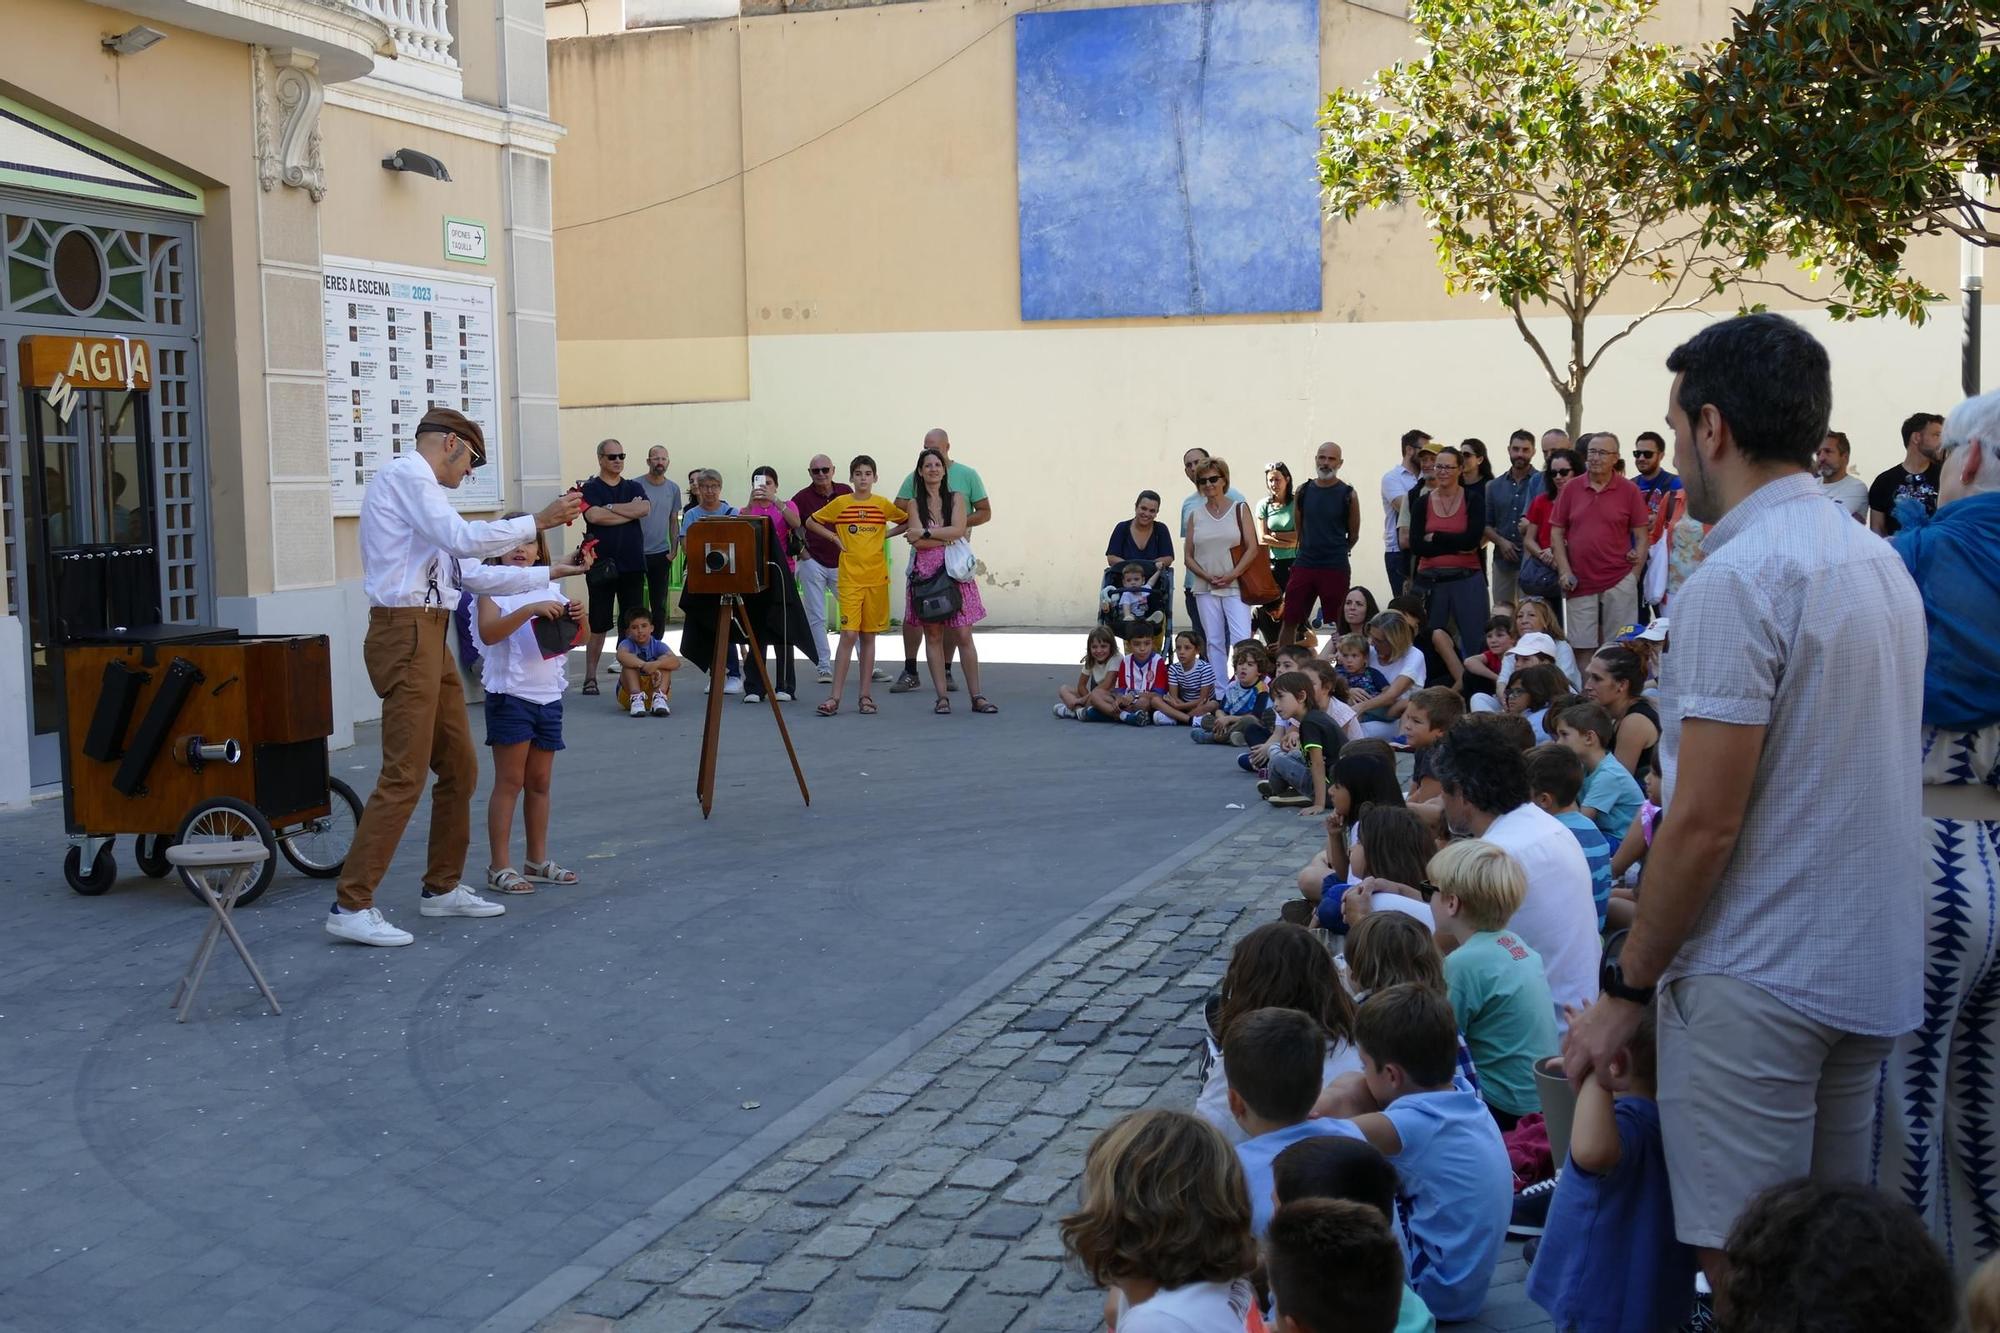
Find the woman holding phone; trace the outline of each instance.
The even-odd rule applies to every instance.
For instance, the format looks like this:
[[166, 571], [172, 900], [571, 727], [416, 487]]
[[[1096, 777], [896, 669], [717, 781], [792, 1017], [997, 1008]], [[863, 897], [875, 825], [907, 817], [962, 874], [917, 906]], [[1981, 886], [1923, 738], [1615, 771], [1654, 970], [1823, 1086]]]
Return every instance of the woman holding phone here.
[[[781, 496], [776, 469], [765, 464], [752, 471], [750, 501], [739, 511], [741, 515], [763, 517], [771, 523], [774, 562], [782, 577], [781, 597], [786, 608], [798, 604], [794, 551], [804, 524], [796, 504]], [[790, 641], [775, 639], [767, 645], [776, 665], [769, 678], [777, 701], [791, 702], [796, 686]], [[762, 684], [754, 674], [746, 671], [744, 703], [762, 703]]]

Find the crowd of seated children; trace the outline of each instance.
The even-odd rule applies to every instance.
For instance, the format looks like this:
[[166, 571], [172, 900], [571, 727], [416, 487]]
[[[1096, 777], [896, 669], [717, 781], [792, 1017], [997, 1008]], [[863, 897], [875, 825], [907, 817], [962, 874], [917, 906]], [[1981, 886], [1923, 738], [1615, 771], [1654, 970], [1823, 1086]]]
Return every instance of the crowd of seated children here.
[[[1269, 763], [1272, 755], [1298, 749], [1297, 723], [1278, 714], [1274, 704], [1267, 716], [1269, 734], [1261, 741], [1254, 741], [1248, 750], [1237, 755], [1238, 766], [1261, 780], [1269, 777]], [[1298, 644], [1290, 644], [1279, 649], [1272, 655], [1275, 673], [1272, 679], [1293, 672], [1302, 672], [1313, 657], [1311, 651]]]
[[1547, 1312], [1558, 1329], [1580, 1333], [1673, 1333], [1694, 1313], [1695, 1251], [1676, 1239], [1656, 1091], [1655, 1011], [1649, 1007], [1631, 1041], [1613, 1063], [1611, 1088], [1591, 1078], [1577, 1092], [1567, 1160], [1558, 1176], [1527, 1281], [1528, 1296]]
[[1435, 748], [1452, 725], [1463, 715], [1465, 708], [1460, 694], [1443, 687], [1427, 687], [1410, 695], [1402, 720], [1403, 739], [1413, 755], [1413, 775], [1406, 799], [1411, 803], [1441, 799], [1442, 791], [1434, 772]]
[[1393, 753], [1384, 742], [1371, 739], [1349, 743], [1333, 765], [1328, 784], [1328, 803], [1325, 815], [1327, 844], [1299, 874], [1302, 893], [1313, 902], [1322, 896], [1317, 888], [1308, 887], [1325, 883], [1329, 877], [1342, 882], [1350, 878], [1352, 846], [1358, 834], [1358, 822], [1372, 806], [1385, 805], [1400, 808], [1406, 804], [1396, 776]]
[[1607, 841], [1596, 824], [1577, 807], [1583, 780], [1583, 761], [1574, 749], [1552, 741], [1529, 749], [1526, 756], [1530, 795], [1536, 805], [1565, 825], [1577, 839], [1590, 869], [1599, 929], [1604, 930], [1613, 887], [1613, 844]]
[[1528, 889], [1519, 863], [1504, 849], [1474, 838], [1450, 843], [1432, 858], [1428, 876], [1434, 887], [1430, 903], [1440, 944], [1445, 947], [1444, 970], [1452, 1011], [1481, 1073], [1480, 1092], [1500, 1129], [1511, 1132], [1521, 1117], [1542, 1110], [1534, 1072], [1535, 1062], [1558, 1053], [1555, 1012], [1540, 956], [1506, 928]]
[[[1398, 1174], [1383, 1155], [1365, 1140], [1340, 1136], [1320, 1136], [1303, 1140], [1283, 1150], [1273, 1162], [1274, 1197], [1277, 1208], [1267, 1235], [1267, 1252], [1278, 1252], [1292, 1206], [1306, 1200], [1342, 1200], [1366, 1206], [1376, 1213], [1386, 1228], [1394, 1228]], [[1437, 1323], [1414, 1290], [1401, 1280], [1403, 1265], [1397, 1250], [1396, 1316], [1390, 1327], [1397, 1333], [1434, 1333]], [[1336, 1282], [1347, 1277], [1358, 1265], [1327, 1265], [1326, 1277]], [[1274, 1294], [1280, 1282], [1277, 1273], [1271, 1274]], [[1345, 1324], [1315, 1325], [1307, 1327], [1346, 1328]], [[1283, 1315], [1288, 1307], [1281, 1300], [1277, 1309]]]
[[1225, 1036], [1224, 1060], [1228, 1073], [1228, 1104], [1243, 1136], [1235, 1145], [1250, 1195], [1253, 1233], [1261, 1237], [1269, 1223], [1273, 1205], [1272, 1162], [1281, 1151], [1305, 1139], [1331, 1135], [1358, 1137], [1357, 1127], [1345, 1120], [1313, 1116], [1313, 1109], [1321, 1094], [1322, 1043], [1319, 1025], [1307, 1015], [1290, 1009], [1264, 1008], [1246, 1014], [1232, 1023]]
[[1621, 842], [1636, 817], [1645, 798], [1639, 784], [1608, 749], [1615, 730], [1608, 712], [1594, 703], [1577, 703], [1563, 709], [1556, 717], [1556, 740], [1577, 753], [1584, 767], [1584, 780], [1578, 800], [1580, 811], [1596, 825], [1608, 843]]
[[1513, 1194], [1513, 1172], [1501, 1132], [1477, 1092], [1457, 1075], [1457, 1026], [1448, 998], [1418, 985], [1398, 985], [1373, 993], [1356, 1012], [1356, 1038], [1362, 1054], [1363, 1073], [1336, 1081], [1336, 1098], [1321, 1105], [1340, 1113], [1397, 1168], [1400, 1184], [1399, 1209], [1411, 1285], [1438, 1320], [1463, 1320], [1476, 1315], [1485, 1301], [1508, 1224]]
[[1292, 1009], [1309, 1017], [1318, 1025], [1322, 1055], [1314, 1092], [1344, 1074], [1358, 1071], [1361, 1063], [1353, 1041], [1353, 1006], [1330, 955], [1310, 931], [1281, 921], [1255, 928], [1234, 946], [1219, 994], [1210, 1001], [1208, 1051], [1211, 1062], [1194, 1109], [1235, 1144], [1244, 1136], [1229, 1104], [1226, 1037], [1237, 1020], [1259, 1009], [1276, 1008]]
[[1061, 719], [1079, 720], [1086, 709], [1096, 706], [1108, 714], [1112, 711], [1115, 679], [1120, 665], [1117, 643], [1110, 630], [1102, 625], [1091, 628], [1087, 636], [1085, 653], [1080, 660], [1080, 673], [1074, 685], [1060, 685], [1053, 715]]
[[1191, 631], [1183, 631], [1175, 635], [1175, 656], [1168, 669], [1168, 688], [1166, 693], [1155, 701], [1153, 720], [1156, 725], [1200, 725], [1216, 708], [1214, 671], [1204, 655], [1200, 637]]

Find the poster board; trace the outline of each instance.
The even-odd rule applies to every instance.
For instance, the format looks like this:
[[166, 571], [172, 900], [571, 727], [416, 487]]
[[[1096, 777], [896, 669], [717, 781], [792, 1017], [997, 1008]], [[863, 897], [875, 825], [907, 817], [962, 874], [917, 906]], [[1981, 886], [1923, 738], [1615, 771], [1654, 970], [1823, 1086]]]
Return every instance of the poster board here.
[[413, 448], [415, 425], [432, 405], [455, 408], [480, 425], [485, 435], [487, 462], [450, 495], [454, 507], [471, 512], [502, 507], [502, 444], [499, 427], [493, 281], [489, 279], [329, 256], [324, 260], [323, 302], [329, 459], [334, 514], [358, 515], [369, 477], [391, 459]]

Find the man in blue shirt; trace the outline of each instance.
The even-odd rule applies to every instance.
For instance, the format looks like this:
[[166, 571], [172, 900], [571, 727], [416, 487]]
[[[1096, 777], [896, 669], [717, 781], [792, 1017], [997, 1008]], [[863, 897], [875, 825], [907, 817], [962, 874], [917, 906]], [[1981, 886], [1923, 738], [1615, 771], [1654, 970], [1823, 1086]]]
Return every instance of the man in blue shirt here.
[[1507, 447], [1509, 469], [1493, 477], [1486, 485], [1487, 538], [1495, 550], [1492, 566], [1492, 602], [1513, 605], [1518, 602], [1521, 549], [1521, 525], [1529, 505], [1543, 484], [1541, 475], [1533, 466], [1535, 439], [1533, 432], [1520, 428], [1511, 434]]

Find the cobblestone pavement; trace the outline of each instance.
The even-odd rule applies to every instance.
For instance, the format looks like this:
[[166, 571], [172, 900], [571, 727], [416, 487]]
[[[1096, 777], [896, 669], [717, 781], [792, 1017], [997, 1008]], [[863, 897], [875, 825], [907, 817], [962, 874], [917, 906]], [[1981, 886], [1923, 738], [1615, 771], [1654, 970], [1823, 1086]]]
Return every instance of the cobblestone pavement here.
[[[1261, 809], [1244, 816], [1221, 840], [1135, 895], [1068, 945], [660, 1236], [635, 1237], [625, 1253], [580, 1274], [594, 1280], [538, 1326], [542, 1333], [690, 1333], [699, 1329], [842, 1330], [851, 1333], [1086, 1333], [1101, 1326], [1101, 1295], [1065, 1263], [1055, 1221], [1072, 1205], [1086, 1150], [1096, 1132], [1133, 1108], [1193, 1104], [1203, 999], [1220, 981], [1233, 940], [1272, 917], [1294, 867], [1309, 858], [1317, 825]], [[1518, 1247], [1510, 1247], [1481, 1320], [1453, 1327], [1478, 1330], [1547, 1329], [1547, 1320], [1525, 1297]], [[486, 1329], [516, 1327], [503, 1311]]]

